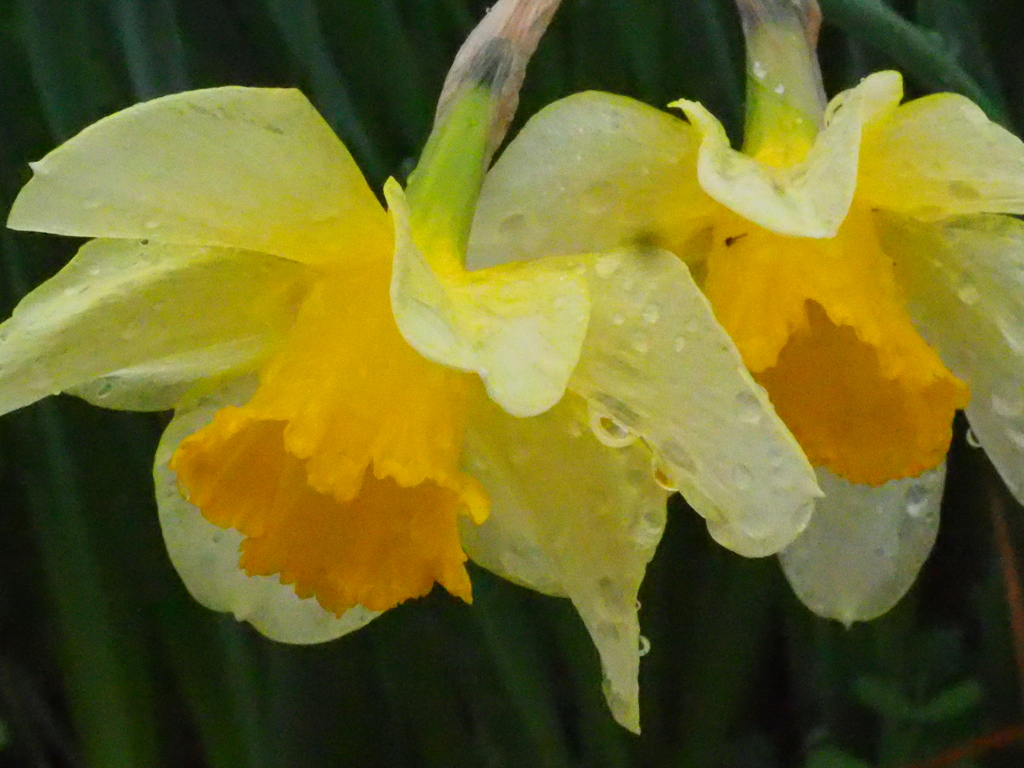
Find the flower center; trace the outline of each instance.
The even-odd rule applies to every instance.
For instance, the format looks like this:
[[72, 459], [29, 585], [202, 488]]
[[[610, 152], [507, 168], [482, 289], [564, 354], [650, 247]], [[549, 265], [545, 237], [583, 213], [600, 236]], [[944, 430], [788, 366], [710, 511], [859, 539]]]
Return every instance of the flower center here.
[[282, 349], [266, 365], [252, 400], [241, 408], [224, 408], [209, 425], [182, 442], [170, 463], [190, 499], [214, 525], [236, 528], [248, 538], [242, 543], [240, 565], [251, 575], [278, 575], [302, 597], [315, 596], [324, 608], [340, 615], [357, 603], [378, 611], [429, 592], [435, 582], [467, 601], [472, 597], [457, 527], [460, 512], [480, 522], [486, 517], [489, 501], [480, 484], [458, 471], [466, 398], [473, 378], [426, 361], [405, 343], [392, 319], [388, 294], [389, 264], [382, 263], [325, 275], [311, 290]]
[[718, 219], [704, 287], [717, 316], [736, 343], [749, 369], [766, 389], [776, 409], [815, 465], [825, 466], [852, 482], [874, 485], [917, 474], [940, 463], [948, 448], [954, 411], [967, 405], [969, 392], [913, 329], [898, 291], [891, 262], [879, 246], [870, 211], [853, 208], [834, 239], [790, 238], [771, 233], [725, 210]]

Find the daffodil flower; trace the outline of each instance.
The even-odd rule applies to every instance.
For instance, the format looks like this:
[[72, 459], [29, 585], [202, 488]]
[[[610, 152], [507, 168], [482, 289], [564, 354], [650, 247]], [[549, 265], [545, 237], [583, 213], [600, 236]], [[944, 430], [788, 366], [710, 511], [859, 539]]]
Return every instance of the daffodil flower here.
[[[620, 96], [580, 93], [549, 106], [528, 123], [489, 174], [478, 207], [467, 259], [473, 267], [548, 254], [610, 248], [641, 242], [670, 249], [689, 265], [748, 366], [815, 465], [824, 495], [807, 530], [780, 557], [795, 592], [814, 611], [849, 623], [883, 614], [907, 591], [935, 540], [953, 412], [964, 408], [973, 431], [1017, 499], [1024, 500], [1024, 223], [1008, 214], [1024, 214], [1024, 145], [961, 95], [938, 94], [901, 104], [902, 82], [897, 72], [877, 72], [825, 105], [815, 56], [816, 4], [740, 1], [748, 48], [748, 112], [744, 150], [733, 150], [720, 123], [697, 102], [677, 101], [688, 122]], [[734, 543], [742, 554], [764, 554]]]
[[295, 90], [218, 88], [168, 96], [124, 110], [86, 129], [40, 161], [9, 215], [12, 228], [94, 238], [59, 273], [27, 296], [0, 330], [0, 413], [21, 407], [50, 393], [69, 392], [108, 408], [175, 411], [157, 452], [154, 470], [160, 519], [170, 557], [191, 593], [203, 604], [249, 622], [270, 638], [299, 644], [326, 641], [364, 625], [381, 612], [440, 585], [469, 603], [467, 557], [521, 584], [574, 601], [600, 652], [611, 710], [623, 725], [638, 730], [637, 682], [640, 639], [635, 596], [663, 529], [667, 486], [680, 487], [716, 531], [779, 549], [803, 530], [818, 491], [810, 466], [754, 381], [682, 262], [662, 249], [633, 246], [543, 258], [469, 273], [462, 264], [472, 216], [490, 151], [501, 140], [528, 57], [557, 3], [501, 0], [466, 44], [448, 80], [434, 131], [405, 191], [393, 180], [385, 187], [391, 221], [345, 149], [307, 100]]

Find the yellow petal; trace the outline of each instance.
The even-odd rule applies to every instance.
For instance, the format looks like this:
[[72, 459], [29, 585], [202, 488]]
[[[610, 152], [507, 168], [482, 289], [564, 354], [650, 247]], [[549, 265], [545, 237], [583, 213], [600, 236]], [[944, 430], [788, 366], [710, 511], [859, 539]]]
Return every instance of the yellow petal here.
[[934, 219], [950, 215], [983, 212], [1024, 214], [1024, 143], [1010, 132], [989, 120], [980, 108], [963, 96], [945, 93], [928, 96], [903, 104], [891, 114], [879, 119], [864, 133], [858, 194], [869, 205], [923, 218]]
[[752, 380], [731, 340], [714, 317], [708, 301], [694, 283], [685, 265], [670, 253], [656, 250], [608, 252], [589, 262], [587, 274], [593, 300], [590, 326], [579, 366], [570, 383], [570, 389], [586, 397], [595, 413], [598, 430], [605, 424], [601, 416], [642, 438], [654, 450], [671, 482], [707, 521], [711, 532], [719, 541], [744, 555], [761, 556], [777, 552], [803, 530], [818, 492], [812, 469], [797, 444], [773, 410], [761, 388]]
[[858, 155], [863, 124], [895, 108], [902, 94], [902, 85], [898, 73], [882, 72], [871, 75], [856, 87], [837, 96], [829, 106], [824, 130], [819, 134], [804, 160], [788, 167], [777, 168], [732, 149], [722, 125], [698, 103], [681, 100], [672, 105], [680, 107], [702, 135], [698, 164], [698, 174], [701, 186], [712, 198], [746, 219], [778, 234], [814, 238], [833, 237], [846, 216], [853, 198], [857, 180]]
[[629, 98], [589, 91], [557, 101], [535, 115], [508, 146], [485, 178], [470, 236], [467, 265], [471, 269], [545, 256], [595, 252], [630, 246], [639, 241], [672, 250], [686, 258], [688, 241], [700, 230], [714, 203], [700, 190], [695, 174], [697, 138], [692, 128], [680, 119]]
[[715, 230], [715, 246], [708, 258], [704, 288], [720, 321], [738, 346], [749, 369], [767, 389], [773, 403], [814, 465], [825, 465], [854, 483], [879, 484], [888, 480], [915, 475], [941, 462], [948, 448], [954, 411], [967, 403], [968, 389], [945, 368], [938, 356], [916, 332], [904, 307], [904, 298], [893, 273], [890, 256], [880, 246], [871, 214], [855, 207], [845, 221], [837, 237], [829, 239], [784, 238], [734, 216], [721, 218]]
[[587, 428], [587, 404], [571, 394], [548, 412], [533, 418], [513, 419], [484, 398], [479, 398], [467, 432], [466, 469], [481, 480], [493, 499], [492, 514], [482, 526], [463, 525], [463, 542], [474, 561], [511, 580], [548, 593], [570, 597], [579, 612], [601, 656], [605, 694], [617, 722], [639, 733], [638, 678], [641, 642], [636, 603], [638, 590], [664, 528], [667, 493], [653, 481], [650, 452], [639, 443], [615, 449], [602, 445]]
[[67, 266], [24, 298], [8, 321], [0, 325], [0, 413], [18, 408], [47, 395], [66, 390], [80, 392], [107, 408], [168, 408], [194, 380], [251, 367], [280, 340], [292, 321], [297, 303], [309, 286], [310, 268], [271, 256], [225, 249], [156, 245], [139, 241], [97, 240], [87, 243]]
[[297, 90], [226, 87], [170, 95], [125, 109], [89, 127], [33, 165], [35, 175], [17, 197], [7, 224], [12, 228], [78, 236], [141, 239], [181, 245], [213, 245], [246, 249], [311, 263], [343, 259], [358, 260], [391, 248], [387, 217], [348, 152], [306, 98]]
[[245, 534], [240, 565], [251, 575], [278, 575], [302, 597], [315, 596], [323, 607], [340, 616], [357, 603], [376, 611], [428, 593], [436, 582], [469, 601], [470, 585], [455, 523], [460, 512], [480, 521], [486, 517], [488, 501], [476, 480], [458, 471], [467, 390], [474, 378], [428, 362], [408, 346], [399, 334], [388, 308], [388, 265], [386, 261], [357, 270], [328, 271], [311, 289], [286, 340], [261, 370], [259, 389], [242, 408], [223, 408], [209, 425], [182, 442], [170, 462], [188, 496], [210, 522]]
[[801, 601], [816, 614], [841, 621], [848, 626], [856, 621], [868, 621], [885, 613], [895, 605], [912, 586], [936, 539], [945, 475], [945, 463], [919, 477], [892, 481], [877, 487], [852, 484], [823, 469], [818, 470], [818, 481], [824, 493], [806, 530], [780, 554], [780, 560], [788, 581]]
[[578, 360], [590, 310], [585, 282], [572, 259], [552, 259], [506, 265], [472, 273], [456, 271], [434, 273], [412, 238], [404, 195], [397, 183], [390, 179], [384, 190], [394, 219], [396, 232], [395, 261], [390, 295], [396, 322], [406, 340], [427, 359], [460, 370], [478, 373], [492, 398], [513, 416], [532, 416], [549, 408], [562, 397], [567, 381]]
[[880, 217], [882, 241], [908, 294], [908, 309], [922, 335], [935, 346], [945, 363], [969, 384], [973, 395], [966, 411], [971, 427], [1014, 496], [1024, 504], [1024, 300], [1024, 222], [1002, 215], [971, 216], [933, 225], [889, 215]]
[[240, 405], [248, 400], [256, 386], [255, 377], [250, 376], [182, 405], [166, 430], [156, 453], [154, 476], [160, 521], [169, 556], [189, 591], [197, 601], [214, 610], [232, 613], [239, 620], [247, 621], [263, 634], [279, 642], [298, 643], [318, 643], [333, 639], [363, 626], [379, 614], [357, 605], [339, 618], [323, 608], [313, 598], [299, 599], [291, 585], [285, 585], [275, 576], [247, 576], [238, 564], [242, 535], [236, 531], [223, 529], [206, 520], [200, 510], [181, 497], [175, 474], [167, 466], [181, 441], [209, 423], [217, 411], [228, 405]]

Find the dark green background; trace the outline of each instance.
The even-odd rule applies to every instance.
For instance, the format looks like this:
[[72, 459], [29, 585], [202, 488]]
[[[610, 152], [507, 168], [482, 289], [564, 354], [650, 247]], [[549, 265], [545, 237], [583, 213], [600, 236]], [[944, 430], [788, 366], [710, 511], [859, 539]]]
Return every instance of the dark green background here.
[[[1021, 721], [1021, 691], [999, 549], [993, 531], [993, 510], [1002, 510], [1011, 525], [1007, 542], [1024, 549], [1024, 520], [981, 452], [965, 446], [961, 424], [952, 452], [940, 540], [913, 592], [887, 618], [849, 630], [810, 616], [791, 596], [775, 560], [746, 561], [710, 544], [701, 521], [675, 497], [666, 534], [643, 588], [641, 622], [652, 648], [642, 665], [643, 737], [635, 738], [613, 724], [602, 700], [597, 656], [569, 603], [519, 590], [475, 568], [472, 609], [440, 593], [396, 609], [352, 636], [315, 648], [281, 646], [190, 601], [163, 552], [152, 495], [149, 463], [165, 416], [106, 412], [60, 396], [0, 419], [0, 766], [193, 766], [263, 768], [282, 766], [667, 766], [736, 768], [906, 766]], [[374, 187], [409, 170], [429, 130], [434, 102], [451, 58], [485, 4], [458, 0], [0, 0], [0, 217], [30, 173], [27, 165], [89, 123], [129, 104], [178, 90], [224, 84], [297, 85], [306, 92], [349, 146]], [[742, 40], [735, 12], [726, 0], [566, 0], [530, 68], [517, 124], [553, 99], [589, 87], [630, 94], [659, 106], [679, 97], [701, 99], [740, 137], [743, 93]], [[1010, 129], [1024, 126], [1024, 8], [1019, 0], [922, 0], [890, 6], [878, 0], [823, 0], [826, 22], [820, 48], [830, 94], [876, 69], [899, 66], [912, 94], [950, 88], [970, 95]], [[0, 309], [5, 316], [18, 298], [65, 263], [80, 243], [67, 239], [5, 232], [0, 237]], [[1024, 750], [1012, 746], [959, 765], [1020, 766]]]

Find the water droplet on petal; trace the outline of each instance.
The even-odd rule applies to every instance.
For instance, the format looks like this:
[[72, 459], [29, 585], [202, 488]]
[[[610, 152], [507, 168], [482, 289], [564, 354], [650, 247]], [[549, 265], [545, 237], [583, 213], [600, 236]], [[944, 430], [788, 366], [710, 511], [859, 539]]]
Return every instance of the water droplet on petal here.
[[785, 85], [780, 83], [773, 89], [775, 93], [779, 95], [783, 95], [786, 89]]
[[677, 352], [682, 352], [688, 342], [684, 336], [677, 336], [673, 343], [673, 349]]
[[980, 293], [977, 288], [977, 287], [972, 284], [968, 283], [963, 285], [958, 289], [957, 294], [962, 303], [968, 306], [972, 306], [980, 300]]
[[621, 314], [617, 313], [612, 316], [611, 321], [613, 325], [620, 326], [625, 323], [625, 317]]
[[687, 332], [692, 333], [696, 333], [699, 329], [700, 325], [698, 320], [695, 318], [691, 318], [686, 324], [685, 328]]
[[603, 278], [607, 278], [614, 274], [620, 265], [621, 261], [621, 257], [617, 255], [607, 255], [599, 258], [595, 265], [595, 271], [598, 277]]
[[145, 229], [150, 230], [158, 229], [161, 225], [159, 220], [150, 220], [146, 221], [144, 225]]
[[740, 490], [749, 488], [753, 481], [753, 477], [749, 468], [741, 464], [734, 467], [733, 470], [733, 481], [737, 488], [742, 489]]
[[646, 336], [642, 333], [637, 332], [633, 337], [631, 343], [633, 350], [640, 354], [645, 354], [649, 349], [649, 342]]
[[646, 637], [640, 634], [639, 639], [639, 656], [643, 657], [647, 655], [651, 649], [651, 641]]
[[96, 388], [95, 395], [98, 399], [102, 399], [108, 397], [111, 393], [113, 389], [113, 385], [110, 381], [105, 381]]
[[1018, 449], [1024, 450], [1024, 432], [1011, 428], [1006, 430], [1007, 437], [1011, 440]]
[[762, 417], [762, 409], [761, 404], [758, 399], [753, 393], [746, 391], [741, 391], [736, 397], [736, 410], [737, 418], [740, 422], [748, 424], [756, 424], [760, 422]]
[[608, 447], [619, 448], [628, 446], [636, 440], [636, 436], [625, 426], [606, 414], [592, 410], [590, 414], [590, 427], [597, 440]]
[[751, 68], [755, 79], [762, 80], [768, 75], [768, 68], [760, 61], [754, 61]]
[[981, 442], [972, 428], [968, 428], [965, 436], [967, 445], [973, 448], [981, 448], [982, 446]]
[[916, 484], [909, 487], [905, 496], [906, 510], [908, 515], [913, 518], [920, 518], [927, 511], [929, 495], [927, 487], [920, 484]]
[[665, 468], [656, 456], [652, 458], [652, 475], [657, 485], [663, 489], [670, 492], [676, 492], [678, 489], [671, 479]]
[[644, 308], [642, 315], [642, 318], [647, 324], [656, 324], [660, 318], [661, 313], [660, 309], [657, 305], [651, 304]]

